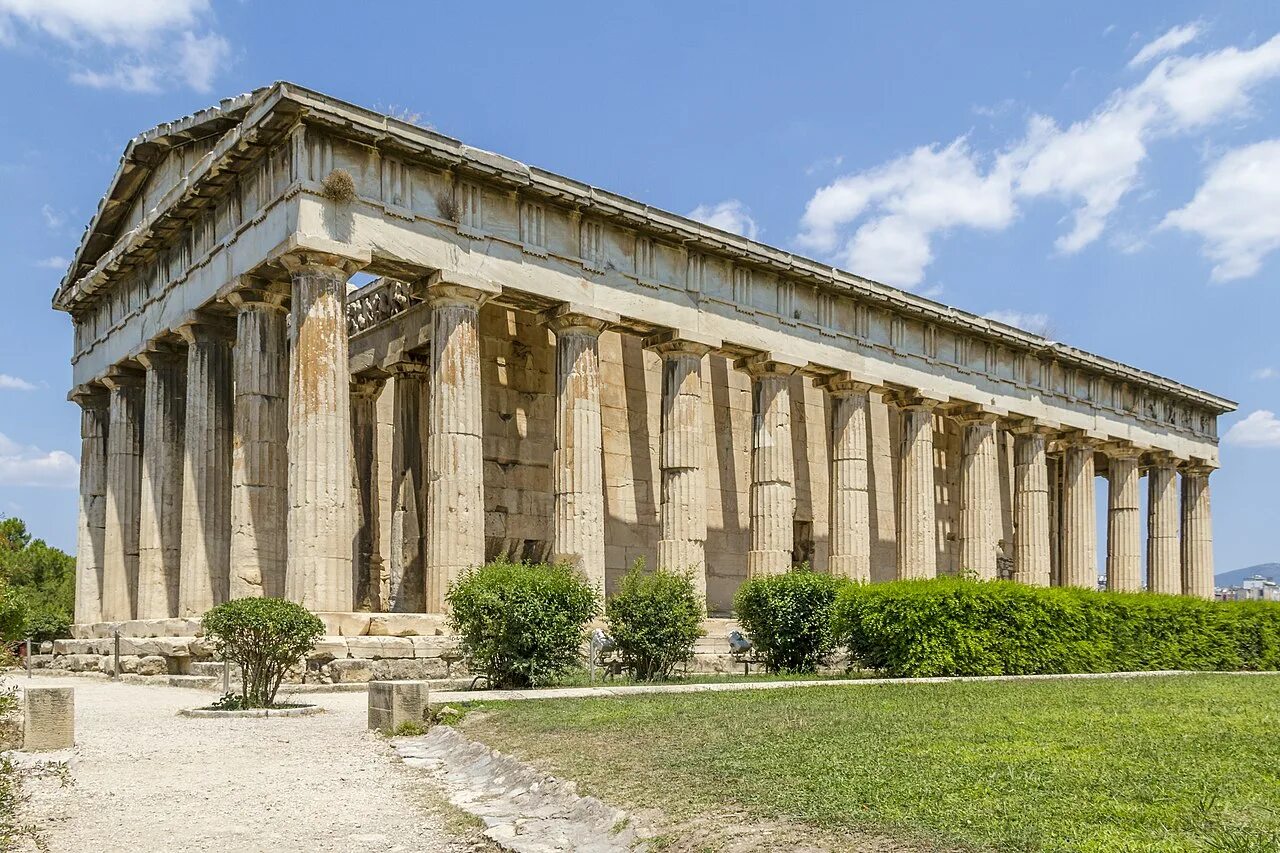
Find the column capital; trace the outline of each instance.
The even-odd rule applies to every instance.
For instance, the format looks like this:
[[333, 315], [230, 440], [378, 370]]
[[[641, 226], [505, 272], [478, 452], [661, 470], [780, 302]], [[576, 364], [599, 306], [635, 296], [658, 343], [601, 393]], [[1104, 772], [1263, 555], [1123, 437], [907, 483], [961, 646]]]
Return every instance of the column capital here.
[[372, 399], [377, 397], [385, 385], [387, 377], [370, 375], [352, 376], [350, 384], [350, 395], [354, 398]]
[[477, 308], [502, 292], [502, 288], [498, 283], [479, 277], [453, 271], [437, 270], [413, 288], [424, 297], [427, 302], [433, 306], [456, 305]]
[[1108, 441], [1098, 446], [1098, 449], [1111, 459], [1139, 459], [1147, 449], [1130, 443], [1121, 441]]
[[430, 358], [424, 354], [406, 352], [401, 354], [401, 359], [386, 366], [387, 370], [395, 377], [404, 376], [429, 377], [430, 373]]
[[1101, 449], [1105, 442], [1105, 437], [1086, 430], [1070, 428], [1066, 428], [1059, 431], [1056, 437], [1056, 443], [1060, 449]]
[[1176, 468], [1178, 460], [1168, 451], [1162, 450], [1147, 450], [1142, 455], [1140, 459], [1140, 463], [1142, 470], [1146, 471], [1154, 468], [1160, 469], [1167, 468]]
[[830, 394], [837, 397], [864, 394], [874, 391], [884, 392], [884, 387], [881, 381], [875, 379], [856, 377], [849, 371], [842, 371], [823, 377], [816, 383]]
[[1011, 416], [1008, 420], [1008, 431], [1015, 435], [1037, 435], [1046, 438], [1059, 432], [1061, 428], [1059, 424], [1052, 422], [1048, 422], [1022, 416]]
[[558, 335], [567, 332], [574, 332], [598, 335], [620, 320], [619, 315], [591, 306], [571, 302], [558, 305], [543, 312], [540, 316], [541, 321], [552, 331]]
[[700, 357], [720, 348], [723, 342], [718, 338], [682, 329], [665, 329], [651, 335], [644, 339], [644, 346], [663, 357], [689, 355]]
[[227, 301], [239, 311], [260, 308], [272, 309], [284, 312], [289, 310], [291, 292], [288, 284], [284, 282], [275, 282], [262, 279], [254, 279], [251, 284], [247, 283], [226, 295]]
[[349, 277], [369, 265], [372, 259], [370, 251], [350, 245], [316, 237], [296, 235], [291, 236], [273, 251], [271, 260], [277, 261], [292, 277], [308, 269], [330, 269]]
[[102, 383], [110, 390], [129, 388], [142, 388], [145, 382], [145, 372], [138, 368], [123, 363], [109, 368], [102, 378]]
[[808, 365], [808, 360], [801, 357], [774, 351], [766, 351], [740, 358], [734, 362], [735, 368], [744, 371], [754, 378], [765, 376], [788, 376], [803, 371]]
[[136, 356], [139, 363], [148, 370], [176, 364], [185, 361], [185, 350], [174, 342], [165, 340], [151, 341], [146, 350]]
[[952, 404], [944, 404], [940, 413], [947, 416], [960, 425], [993, 425], [1008, 415], [1005, 410], [981, 404], [967, 403], [954, 403]]
[[201, 312], [190, 318], [177, 327], [176, 332], [185, 341], [189, 344], [212, 342], [223, 342], [234, 343], [236, 336], [236, 330], [234, 322], [228, 317]]
[[74, 387], [67, 394], [68, 401], [74, 402], [83, 410], [95, 409], [104, 410], [108, 405], [108, 396], [106, 388], [96, 383], [86, 383]]
[[883, 402], [904, 410], [913, 409], [932, 410], [950, 400], [947, 396], [915, 388], [895, 387], [881, 393]]
[[1206, 460], [1196, 459], [1191, 460], [1179, 463], [1178, 468], [1183, 475], [1208, 476], [1217, 470], [1218, 466]]

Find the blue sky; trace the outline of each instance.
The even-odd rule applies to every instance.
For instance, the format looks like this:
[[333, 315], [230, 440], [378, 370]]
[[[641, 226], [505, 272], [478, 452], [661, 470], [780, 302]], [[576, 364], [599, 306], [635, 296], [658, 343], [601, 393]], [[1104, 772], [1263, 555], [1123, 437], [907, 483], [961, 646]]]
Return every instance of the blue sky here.
[[70, 320], [48, 308], [50, 296], [131, 135], [229, 96], [282, 78], [416, 120], [476, 145], [796, 250], [963, 308], [1005, 320], [1240, 401], [1240, 412], [1223, 420], [1222, 470], [1212, 477], [1218, 570], [1280, 559], [1276, 510], [1280, 464], [1280, 288], [1280, 5], [1273, 2], [1189, 3], [808, 3], [484, 4], [364, 3], [216, 2], [193, 0], [0, 0], [0, 266], [6, 277], [0, 323], [0, 512], [24, 516], [38, 536], [74, 549], [78, 413], [64, 398], [69, 382]]

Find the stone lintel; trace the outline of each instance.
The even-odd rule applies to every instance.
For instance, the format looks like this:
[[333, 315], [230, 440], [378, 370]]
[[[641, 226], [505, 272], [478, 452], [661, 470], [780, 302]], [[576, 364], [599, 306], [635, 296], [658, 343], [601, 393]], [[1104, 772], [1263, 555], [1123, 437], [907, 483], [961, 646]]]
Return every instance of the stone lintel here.
[[662, 356], [687, 354], [701, 357], [720, 348], [724, 344], [721, 339], [698, 332], [681, 329], [664, 329], [644, 338], [644, 346]]
[[804, 371], [809, 365], [808, 360], [802, 357], [775, 351], [765, 351], [738, 359], [734, 364], [735, 368], [743, 371], [754, 377], [771, 375], [780, 376], [785, 376]]
[[373, 258], [370, 250], [316, 236], [295, 233], [268, 253], [266, 261], [277, 263], [291, 274], [310, 266], [326, 267], [338, 270], [349, 277], [370, 264]]
[[619, 322], [620, 318], [618, 314], [583, 304], [570, 302], [558, 305], [543, 312], [540, 316], [541, 321], [557, 334], [569, 331], [585, 332], [597, 335]]
[[413, 288], [421, 293], [431, 305], [458, 304], [479, 307], [502, 292], [501, 285], [491, 280], [455, 271], [445, 270], [437, 270]]
[[145, 371], [129, 363], [123, 363], [108, 368], [101, 381], [109, 390], [124, 387], [142, 387], [145, 381]]
[[105, 387], [98, 383], [85, 383], [74, 387], [67, 393], [67, 400], [75, 403], [83, 409], [90, 408], [98, 408], [105, 409], [108, 404], [108, 396]]

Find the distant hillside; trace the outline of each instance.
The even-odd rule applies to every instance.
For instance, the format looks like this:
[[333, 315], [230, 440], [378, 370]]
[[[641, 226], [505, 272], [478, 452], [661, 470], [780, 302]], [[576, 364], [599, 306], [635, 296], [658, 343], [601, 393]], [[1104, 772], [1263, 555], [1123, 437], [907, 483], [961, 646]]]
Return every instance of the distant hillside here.
[[1221, 573], [1215, 574], [1215, 584], [1220, 587], [1228, 587], [1237, 586], [1245, 579], [1253, 575], [1261, 575], [1265, 578], [1280, 581], [1280, 563], [1270, 562]]

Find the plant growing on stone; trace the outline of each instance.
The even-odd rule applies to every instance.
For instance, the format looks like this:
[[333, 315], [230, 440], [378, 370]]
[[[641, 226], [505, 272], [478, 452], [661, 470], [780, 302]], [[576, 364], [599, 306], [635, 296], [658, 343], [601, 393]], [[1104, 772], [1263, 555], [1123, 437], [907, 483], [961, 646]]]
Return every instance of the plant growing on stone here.
[[357, 196], [356, 186], [352, 175], [344, 169], [334, 169], [322, 180], [322, 188], [324, 196], [338, 203], [346, 203], [354, 200]]
[[616, 594], [607, 601], [606, 612], [609, 633], [615, 642], [625, 667], [638, 680], [656, 680], [669, 678], [675, 667], [693, 657], [694, 645], [703, 632], [701, 626], [706, 607], [694, 588], [691, 574], [665, 571], [646, 572], [643, 559], [637, 559], [623, 579]]
[[256, 597], [232, 600], [216, 606], [203, 615], [203, 628], [206, 636], [214, 642], [217, 656], [238, 665], [242, 670], [241, 708], [273, 707], [277, 692], [287, 670], [298, 662], [323, 634], [325, 626], [320, 619], [298, 604], [281, 599]]
[[468, 571], [451, 586], [448, 595], [453, 629], [460, 637], [462, 650], [472, 671], [485, 673], [494, 688], [544, 686], [579, 665], [586, 624], [600, 612], [597, 592], [575, 568], [561, 564], [539, 564], [498, 561]]
[[797, 672], [813, 671], [828, 661], [836, 646], [836, 639], [832, 625], [832, 609], [838, 593], [850, 583], [847, 579], [811, 571], [807, 564], [802, 564], [788, 573], [752, 579], [743, 584], [735, 597], [735, 613], [770, 671]]

